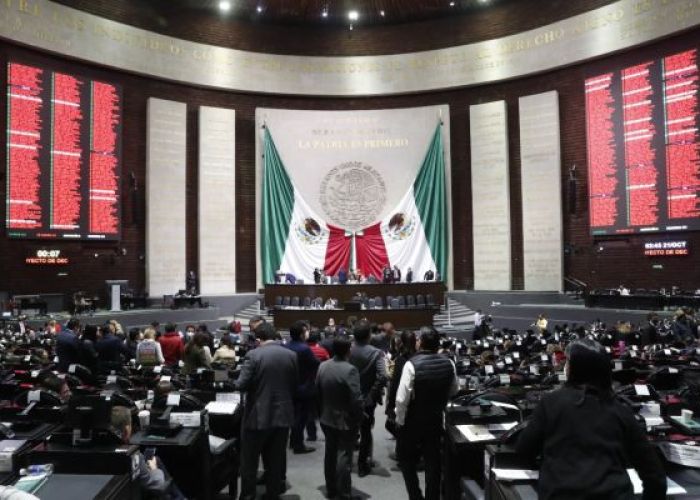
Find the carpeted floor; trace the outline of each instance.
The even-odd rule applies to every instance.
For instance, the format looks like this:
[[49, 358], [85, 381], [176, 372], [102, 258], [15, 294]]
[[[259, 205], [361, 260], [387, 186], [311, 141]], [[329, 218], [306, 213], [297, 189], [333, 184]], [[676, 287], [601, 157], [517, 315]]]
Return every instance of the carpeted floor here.
[[[359, 478], [356, 472], [357, 451], [354, 455], [354, 464], [352, 477], [353, 495], [363, 499], [367, 498], [400, 500], [407, 497], [402, 475], [394, 460], [389, 458], [389, 454], [394, 450], [395, 442], [384, 428], [385, 423], [384, 406], [378, 406], [375, 414], [376, 420], [374, 431], [374, 461], [378, 464], [370, 475]], [[323, 472], [324, 441], [322, 432], [319, 426], [317, 442], [307, 442], [307, 446], [317, 448], [314, 452], [302, 455], [295, 455], [289, 449], [287, 464], [287, 481], [289, 488], [281, 498], [285, 500], [320, 500], [325, 499], [325, 484]], [[261, 499], [264, 488], [260, 487], [258, 492]], [[424, 477], [420, 474], [422, 483]]]

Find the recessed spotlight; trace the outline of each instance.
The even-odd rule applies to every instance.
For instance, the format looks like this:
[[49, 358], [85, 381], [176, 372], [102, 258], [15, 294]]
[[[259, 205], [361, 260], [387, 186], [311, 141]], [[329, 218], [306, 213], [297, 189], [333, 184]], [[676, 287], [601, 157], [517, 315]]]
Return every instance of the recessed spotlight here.
[[454, 1], [450, 1], [449, 5], [450, 7], [454, 7], [455, 6], [455, 2]]
[[359, 12], [355, 10], [353, 10], [348, 12], [348, 19], [351, 21], [357, 21], [359, 18]]
[[321, 15], [323, 18], [327, 18], [328, 16], [328, 10], [326, 9], [324, 9], [321, 14]]
[[258, 5], [256, 9], [258, 13], [262, 13], [263, 9], [264, 8], [260, 5]]
[[380, 14], [381, 17], [385, 17], [385, 12], [384, 10], [380, 10], [379, 14]]
[[220, 0], [219, 3], [219, 8], [222, 12], [226, 12], [230, 11], [231, 7], [231, 2], [228, 0]]

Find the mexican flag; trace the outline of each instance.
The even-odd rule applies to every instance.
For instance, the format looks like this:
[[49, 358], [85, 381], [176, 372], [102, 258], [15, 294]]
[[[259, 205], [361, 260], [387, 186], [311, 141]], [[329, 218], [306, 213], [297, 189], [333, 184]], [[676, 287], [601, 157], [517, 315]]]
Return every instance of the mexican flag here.
[[264, 283], [274, 283], [277, 272], [294, 275], [297, 280], [301, 279], [308, 283], [313, 283], [313, 273], [316, 268], [335, 274], [342, 265], [346, 269], [349, 258], [349, 244], [342, 229], [327, 225], [308, 205], [291, 180], [278, 153], [267, 126], [264, 131], [264, 170], [262, 200], [261, 243], [263, 279]]
[[[447, 262], [447, 224], [445, 174], [442, 138], [442, 125], [437, 125], [424, 160], [412, 185], [395, 208], [382, 220], [354, 234], [354, 249], [357, 266], [363, 275], [381, 278], [383, 268], [387, 265], [400, 267], [404, 280], [408, 268], [413, 269], [413, 281], [422, 280], [425, 272], [431, 270], [445, 279]], [[264, 168], [262, 202], [261, 243], [263, 278], [264, 283], [273, 283], [276, 272], [288, 273], [308, 283], [313, 282], [314, 268], [323, 269], [327, 275], [335, 275], [341, 267], [347, 270], [351, 267], [351, 256], [353, 249], [353, 235], [344, 229], [328, 224], [310, 208], [287, 174], [269, 131], [265, 127], [264, 140]]]
[[414, 281], [422, 280], [425, 272], [429, 270], [445, 279], [447, 264], [447, 218], [444, 158], [442, 140], [442, 126], [438, 125], [435, 131], [427, 152], [413, 184], [396, 208], [380, 222], [380, 230], [388, 261], [391, 266], [398, 266], [404, 280], [408, 268], [412, 268]]

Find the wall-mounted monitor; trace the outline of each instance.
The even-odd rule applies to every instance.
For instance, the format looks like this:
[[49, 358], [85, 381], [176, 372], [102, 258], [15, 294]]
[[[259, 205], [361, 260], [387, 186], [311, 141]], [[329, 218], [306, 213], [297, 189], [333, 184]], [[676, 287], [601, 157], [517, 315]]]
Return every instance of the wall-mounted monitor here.
[[9, 238], [23, 238], [65, 240], [119, 240], [121, 227], [121, 132], [122, 102], [121, 89], [113, 84], [93, 80], [82, 76], [17, 62], [9, 62], [7, 88], [7, 166], [6, 227]]
[[698, 130], [698, 92], [699, 86], [698, 51], [694, 49], [588, 78], [585, 82], [590, 229], [592, 235], [641, 234], [691, 230], [700, 230], [700, 144]]

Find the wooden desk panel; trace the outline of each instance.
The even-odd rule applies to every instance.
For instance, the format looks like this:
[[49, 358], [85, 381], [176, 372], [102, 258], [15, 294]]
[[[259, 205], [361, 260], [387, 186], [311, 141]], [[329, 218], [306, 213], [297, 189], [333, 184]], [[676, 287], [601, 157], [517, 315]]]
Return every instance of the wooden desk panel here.
[[324, 302], [329, 298], [337, 299], [340, 305], [350, 300], [357, 292], [364, 293], [369, 297], [381, 297], [383, 301], [389, 296], [423, 295], [432, 294], [438, 307], [443, 303], [446, 288], [443, 282], [412, 282], [414, 283], [376, 284], [333, 284], [329, 285], [303, 284], [292, 285], [286, 284], [274, 284], [265, 286], [265, 303], [267, 307], [274, 307], [275, 297], [298, 296], [303, 303], [304, 297], [321, 297]]
[[327, 325], [330, 318], [334, 319], [336, 324], [345, 323], [349, 316], [354, 316], [358, 319], [366, 318], [371, 322], [379, 323], [390, 322], [398, 329], [417, 329], [423, 326], [431, 326], [433, 322], [433, 317], [439, 310], [431, 309], [377, 309], [354, 311], [314, 309], [278, 309], [272, 311], [275, 328], [288, 329], [296, 320], [309, 320], [312, 325], [322, 328]]

